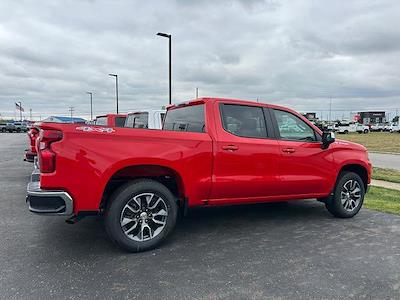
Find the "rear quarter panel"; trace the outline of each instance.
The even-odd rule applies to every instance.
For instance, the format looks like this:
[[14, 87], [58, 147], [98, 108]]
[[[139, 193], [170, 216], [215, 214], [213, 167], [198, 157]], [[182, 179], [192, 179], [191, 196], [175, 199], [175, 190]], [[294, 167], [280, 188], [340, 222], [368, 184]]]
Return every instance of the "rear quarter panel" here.
[[64, 136], [62, 141], [52, 144], [52, 148], [56, 155], [56, 170], [53, 174], [41, 174], [41, 187], [45, 189], [66, 189], [73, 197], [75, 201], [75, 212], [86, 210], [98, 210], [105, 186], [113, 175], [118, 171], [128, 166], [139, 165], [159, 165], [173, 169], [182, 178], [185, 190], [185, 194], [190, 200], [192, 205], [200, 205], [202, 200], [207, 198], [211, 187], [212, 140], [207, 133], [192, 133], [142, 129], [114, 128], [112, 132], [86, 132], [75, 129], [80, 126], [64, 125]]

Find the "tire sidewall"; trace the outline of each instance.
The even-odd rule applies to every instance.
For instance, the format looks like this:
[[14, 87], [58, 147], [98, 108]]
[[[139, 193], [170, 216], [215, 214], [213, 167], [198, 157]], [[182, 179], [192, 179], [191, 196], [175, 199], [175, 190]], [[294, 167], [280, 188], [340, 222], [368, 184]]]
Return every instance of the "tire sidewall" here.
[[[105, 217], [105, 224], [107, 232], [111, 238], [117, 245], [126, 250], [132, 252], [138, 252], [152, 249], [162, 243], [164, 239], [168, 236], [175, 226], [178, 210], [175, 198], [169, 190], [165, 186], [154, 180], [137, 180], [124, 185], [115, 192], [111, 197], [110, 202], [106, 210]], [[143, 193], [153, 193], [163, 198], [167, 207], [168, 216], [166, 224], [163, 230], [155, 237], [150, 240], [141, 242], [132, 240], [126, 236], [120, 224], [120, 217], [123, 209], [128, 201], [134, 196]]]
[[[350, 218], [357, 214], [363, 205], [365, 193], [365, 189], [364, 184], [361, 178], [358, 174], [351, 172], [344, 172], [340, 177], [337, 183], [335, 188], [334, 197], [332, 205], [334, 210], [338, 213], [340, 217]], [[350, 212], [346, 210], [343, 206], [341, 202], [341, 198], [340, 196], [343, 185], [350, 180], [356, 180], [359, 184], [361, 190], [362, 196], [359, 204], [357, 208]]]

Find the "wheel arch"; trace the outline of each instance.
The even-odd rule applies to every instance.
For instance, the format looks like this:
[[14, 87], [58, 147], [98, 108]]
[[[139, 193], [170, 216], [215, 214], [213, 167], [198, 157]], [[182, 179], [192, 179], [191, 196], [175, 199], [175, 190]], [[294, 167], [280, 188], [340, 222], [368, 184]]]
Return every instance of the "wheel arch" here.
[[342, 166], [338, 174], [338, 179], [340, 174], [347, 171], [348, 172], [353, 172], [359, 175], [363, 181], [365, 190], [367, 190], [368, 184], [369, 175], [368, 177], [368, 171], [366, 167], [360, 164], [354, 163], [350, 163]]
[[141, 178], [146, 178], [156, 180], [167, 187], [177, 199], [179, 205], [185, 200], [185, 190], [182, 176], [175, 170], [167, 166], [158, 164], [135, 164], [125, 166], [118, 169], [110, 176], [103, 190], [102, 197], [99, 207], [100, 210], [103, 210], [107, 204], [112, 193], [122, 185], [130, 181]]

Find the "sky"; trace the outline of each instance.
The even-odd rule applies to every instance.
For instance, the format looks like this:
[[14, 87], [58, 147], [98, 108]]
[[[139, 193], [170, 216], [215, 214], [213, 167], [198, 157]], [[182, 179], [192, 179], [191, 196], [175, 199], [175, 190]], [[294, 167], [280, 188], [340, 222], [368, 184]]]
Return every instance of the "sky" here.
[[159, 108], [168, 103], [168, 40], [156, 35], [157, 31], [172, 34], [172, 102], [176, 103], [194, 99], [197, 86], [201, 96], [247, 99], [287, 106], [303, 112], [316, 112], [326, 119], [331, 101], [335, 117], [349, 117], [350, 111], [387, 110], [394, 116], [396, 109], [400, 110], [400, 2], [396, 0], [341, 1], [269, 0], [237, 0], [202, 1], [186, 0], [164, 1], [113, 1], [79, 0], [51, 1], [1, 0], [0, 5], [0, 113], [2, 117], [14, 115], [15, 102], [21, 101], [26, 113], [32, 108], [33, 118], [55, 115], [69, 115], [69, 107], [74, 107], [74, 115], [88, 118], [90, 114], [90, 99], [87, 91], [93, 92], [94, 115], [115, 112], [115, 80], [109, 73], [119, 74], [119, 110], [125, 112], [148, 108]]

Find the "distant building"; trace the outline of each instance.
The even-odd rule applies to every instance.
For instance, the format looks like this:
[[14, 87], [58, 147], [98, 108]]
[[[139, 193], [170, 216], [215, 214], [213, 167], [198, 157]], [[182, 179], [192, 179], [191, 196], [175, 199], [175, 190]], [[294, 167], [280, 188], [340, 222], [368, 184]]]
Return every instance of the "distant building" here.
[[63, 123], [85, 123], [86, 121], [86, 120], [82, 118], [78, 118], [72, 117], [74, 118], [69, 117], [59, 116], [51, 116], [41, 121], [42, 122], [46, 122]]
[[385, 123], [386, 121], [386, 115], [385, 111], [370, 111], [368, 112], [359, 112], [358, 115], [358, 121], [363, 124], [365, 125], [372, 124]]

